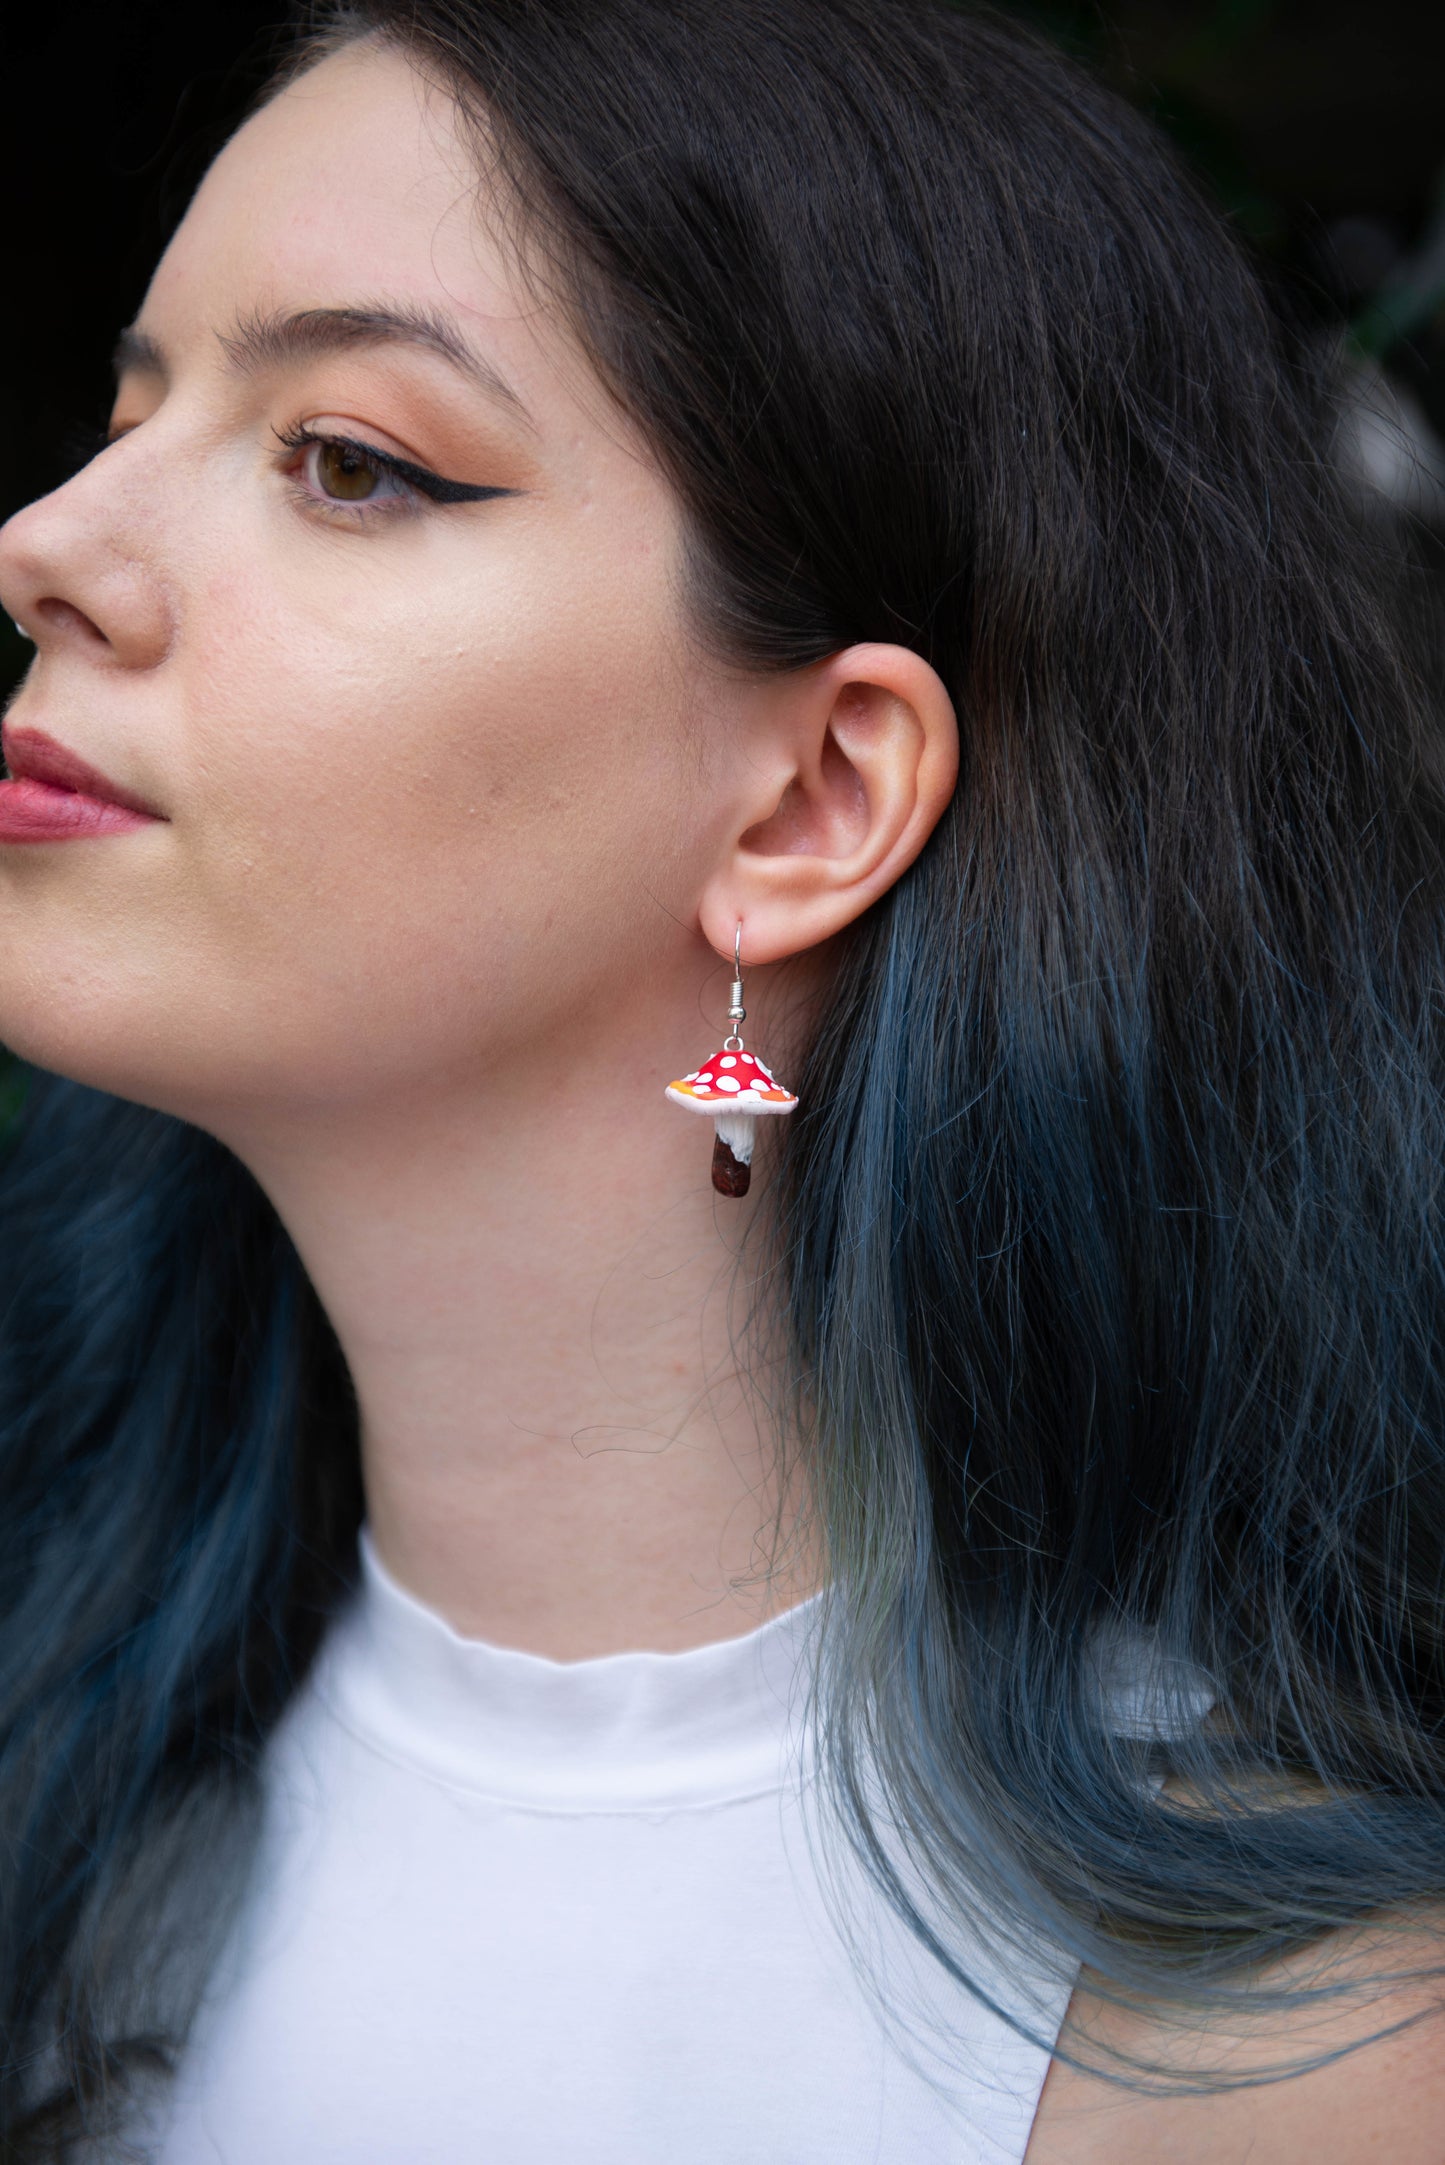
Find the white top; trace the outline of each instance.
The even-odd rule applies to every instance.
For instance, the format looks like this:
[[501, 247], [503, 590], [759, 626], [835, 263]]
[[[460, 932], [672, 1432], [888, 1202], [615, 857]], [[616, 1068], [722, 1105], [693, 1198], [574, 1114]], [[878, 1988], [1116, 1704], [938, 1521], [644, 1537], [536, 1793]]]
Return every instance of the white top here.
[[[852, 1957], [824, 1900], [809, 1840], [807, 1773], [796, 1721], [812, 1602], [736, 1639], [677, 1654], [635, 1653], [565, 1664], [463, 1638], [387, 1576], [363, 1530], [361, 1584], [268, 1748], [264, 1842], [253, 1889], [172, 2091], [158, 2165], [725, 2165], [1019, 2165], [1048, 2059], [938, 1974], [849, 1870], [843, 1875]], [[998, 1995], [1062, 2020], [1068, 1984], [1012, 1979]]]

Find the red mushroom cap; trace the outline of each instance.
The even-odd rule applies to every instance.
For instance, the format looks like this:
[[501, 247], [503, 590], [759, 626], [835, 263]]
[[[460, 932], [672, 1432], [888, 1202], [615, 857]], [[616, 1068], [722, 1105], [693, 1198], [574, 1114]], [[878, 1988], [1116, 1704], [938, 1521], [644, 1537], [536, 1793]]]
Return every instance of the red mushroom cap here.
[[779, 1114], [793, 1111], [799, 1100], [776, 1080], [763, 1062], [750, 1052], [721, 1049], [691, 1074], [667, 1085], [665, 1094], [675, 1102], [706, 1114]]

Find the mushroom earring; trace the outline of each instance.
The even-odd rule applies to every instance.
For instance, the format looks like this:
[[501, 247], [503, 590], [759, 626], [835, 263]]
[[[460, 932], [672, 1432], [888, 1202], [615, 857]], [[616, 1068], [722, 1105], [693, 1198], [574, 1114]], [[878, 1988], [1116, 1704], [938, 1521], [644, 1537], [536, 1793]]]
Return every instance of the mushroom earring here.
[[689, 1075], [667, 1085], [665, 1094], [671, 1101], [712, 1118], [716, 1129], [711, 1174], [714, 1188], [723, 1195], [740, 1198], [748, 1193], [757, 1118], [793, 1112], [799, 1100], [776, 1080], [763, 1062], [745, 1049], [737, 1027], [745, 1017], [741, 956], [741, 921], [735, 935], [735, 971], [728, 1014], [733, 1027], [720, 1050]]

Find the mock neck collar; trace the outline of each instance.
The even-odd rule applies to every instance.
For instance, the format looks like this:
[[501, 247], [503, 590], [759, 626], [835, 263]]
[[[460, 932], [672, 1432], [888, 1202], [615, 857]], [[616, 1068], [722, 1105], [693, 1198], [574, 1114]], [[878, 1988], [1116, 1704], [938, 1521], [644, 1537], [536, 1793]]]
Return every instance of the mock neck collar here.
[[807, 1648], [819, 1608], [816, 1596], [744, 1635], [677, 1653], [636, 1651], [566, 1663], [465, 1637], [391, 1577], [362, 1526], [360, 1583], [323, 1651], [318, 1682], [344, 1724], [391, 1758], [449, 1786], [532, 1808], [580, 1812], [665, 1810], [718, 1804], [779, 1790], [796, 1767], [808, 1678]]

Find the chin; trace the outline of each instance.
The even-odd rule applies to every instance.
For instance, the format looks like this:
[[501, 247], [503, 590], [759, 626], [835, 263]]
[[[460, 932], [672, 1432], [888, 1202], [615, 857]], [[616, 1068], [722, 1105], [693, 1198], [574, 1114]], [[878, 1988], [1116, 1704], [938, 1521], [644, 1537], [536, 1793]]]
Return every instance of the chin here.
[[0, 974], [0, 1045], [29, 1064], [90, 1087], [168, 1112], [183, 1112], [180, 1098], [188, 1094], [175, 1057], [175, 1041], [163, 1018], [146, 1016], [142, 995], [127, 999], [113, 987], [78, 987], [62, 973], [35, 974], [18, 983], [8, 970]]

